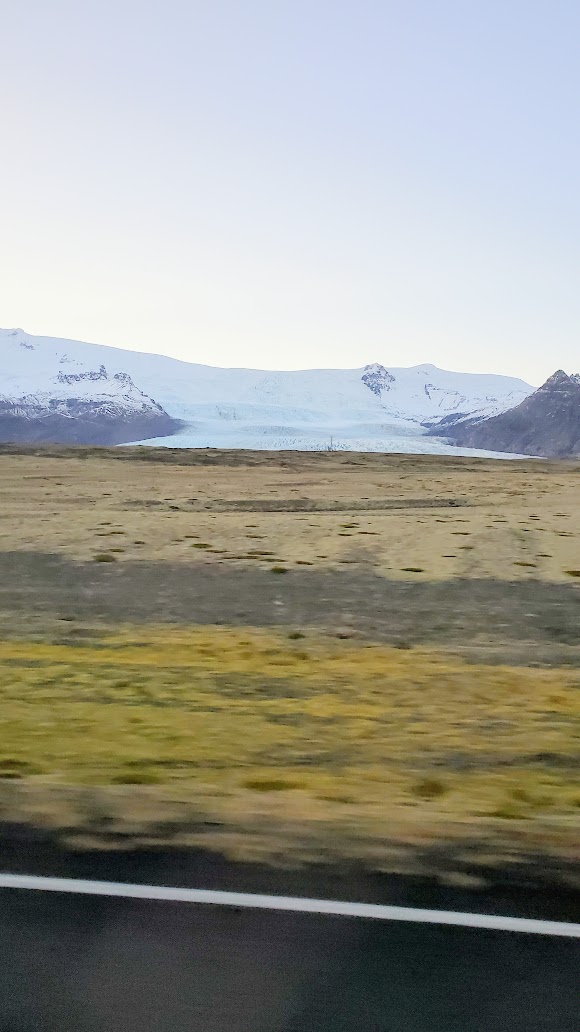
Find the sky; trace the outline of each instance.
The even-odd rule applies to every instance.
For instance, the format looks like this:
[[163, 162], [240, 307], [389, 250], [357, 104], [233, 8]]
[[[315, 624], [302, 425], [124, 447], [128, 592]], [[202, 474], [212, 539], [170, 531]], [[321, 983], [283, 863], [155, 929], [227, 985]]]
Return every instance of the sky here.
[[540, 384], [556, 367], [580, 371], [580, 133], [580, 4], [573, 0], [158, 0], [0, 0], [0, 325], [219, 365], [269, 368], [358, 367], [372, 360], [397, 367], [429, 362], [450, 369], [507, 373]]

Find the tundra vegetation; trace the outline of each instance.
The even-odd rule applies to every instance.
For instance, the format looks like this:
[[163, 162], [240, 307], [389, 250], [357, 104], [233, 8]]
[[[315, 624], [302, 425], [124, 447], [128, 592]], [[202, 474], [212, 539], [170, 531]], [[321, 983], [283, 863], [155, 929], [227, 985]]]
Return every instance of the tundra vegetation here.
[[553, 870], [570, 880], [580, 820], [580, 592], [577, 567], [580, 514], [577, 464], [380, 455], [186, 452], [145, 449], [3, 449], [0, 458], [3, 488], [0, 505], [0, 819], [42, 826], [74, 843], [197, 842], [236, 856], [286, 861], [346, 858], [384, 869], [459, 871], [476, 858], [479, 872], [509, 863]]

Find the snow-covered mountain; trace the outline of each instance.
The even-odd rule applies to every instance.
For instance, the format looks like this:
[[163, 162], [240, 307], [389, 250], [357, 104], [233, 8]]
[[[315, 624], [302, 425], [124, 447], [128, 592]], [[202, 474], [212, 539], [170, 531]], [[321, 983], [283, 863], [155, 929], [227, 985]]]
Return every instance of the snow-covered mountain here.
[[170, 434], [180, 428], [180, 422], [171, 418], [157, 402], [136, 387], [130, 375], [125, 371], [109, 372], [105, 365], [80, 360], [73, 355], [37, 346], [29, 336], [17, 331], [0, 331], [0, 440], [9, 441], [116, 444], [127, 442], [138, 436], [150, 437], [161, 434]]
[[[71, 420], [83, 417], [83, 406], [88, 406], [100, 424], [121, 420], [129, 434], [121, 439], [181, 447], [221, 446], [225, 447], [322, 449], [328, 447], [385, 451], [458, 452], [454, 447], [425, 434], [443, 419], [446, 425], [460, 418], [494, 415], [521, 403], [534, 389], [522, 380], [498, 375], [454, 373], [427, 364], [405, 369], [372, 364], [357, 370], [318, 370], [271, 372], [247, 369], [225, 369], [183, 362], [175, 359], [68, 340], [30, 335], [21, 330], [0, 330], [0, 439], [6, 440], [6, 422], [17, 415], [29, 423], [56, 414]], [[145, 432], [129, 433], [129, 425], [138, 415], [151, 421]]]

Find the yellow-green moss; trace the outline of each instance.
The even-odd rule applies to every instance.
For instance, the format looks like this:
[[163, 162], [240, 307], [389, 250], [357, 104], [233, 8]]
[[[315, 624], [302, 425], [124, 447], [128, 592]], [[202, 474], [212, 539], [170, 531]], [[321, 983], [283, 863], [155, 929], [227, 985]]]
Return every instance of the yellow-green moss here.
[[578, 788], [576, 754], [579, 729], [579, 674], [570, 669], [547, 670], [469, 665], [444, 653], [370, 646], [309, 636], [307, 644], [270, 631], [212, 627], [185, 629], [129, 628], [86, 644], [52, 644], [16, 641], [0, 642], [0, 777], [27, 778], [65, 784], [168, 784], [189, 789], [194, 782], [229, 792], [289, 791], [299, 793], [306, 813], [313, 797], [331, 806], [350, 799], [373, 819], [382, 820], [399, 808], [424, 806], [450, 818], [577, 813]]

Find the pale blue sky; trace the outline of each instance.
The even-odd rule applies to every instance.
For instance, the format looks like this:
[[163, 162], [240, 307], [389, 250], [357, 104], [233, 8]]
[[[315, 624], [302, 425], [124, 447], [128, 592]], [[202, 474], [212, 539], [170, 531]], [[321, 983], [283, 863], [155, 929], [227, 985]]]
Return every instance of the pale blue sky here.
[[578, 125], [580, 82], [580, 4], [575, 0], [167, 0], [0, 0], [0, 207], [0, 325], [167, 354], [212, 364], [286, 368], [432, 362], [445, 368], [512, 373], [537, 384], [556, 368], [580, 369], [580, 147]]

